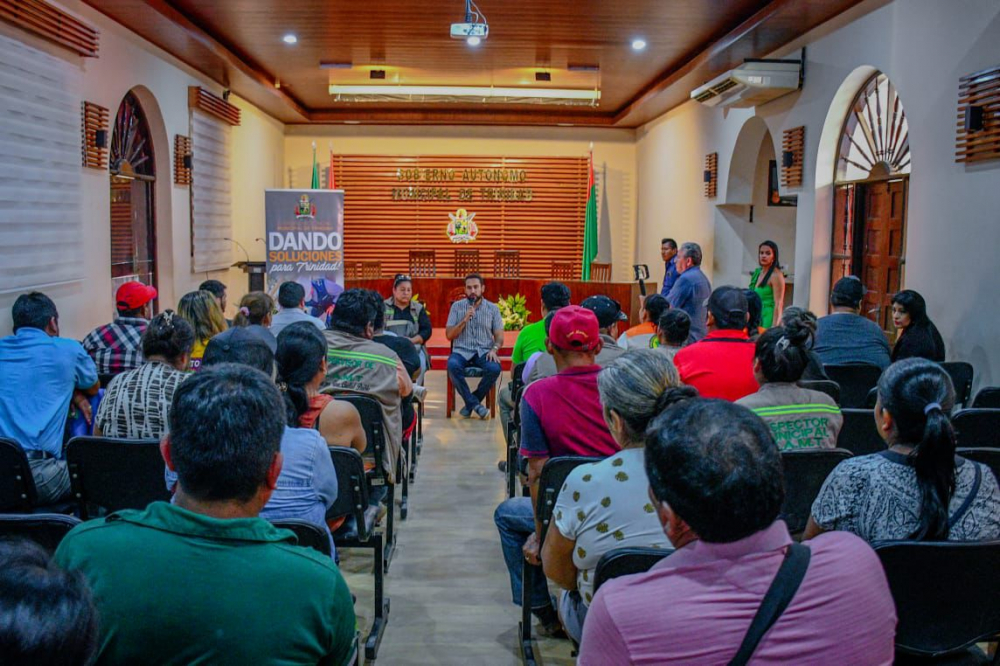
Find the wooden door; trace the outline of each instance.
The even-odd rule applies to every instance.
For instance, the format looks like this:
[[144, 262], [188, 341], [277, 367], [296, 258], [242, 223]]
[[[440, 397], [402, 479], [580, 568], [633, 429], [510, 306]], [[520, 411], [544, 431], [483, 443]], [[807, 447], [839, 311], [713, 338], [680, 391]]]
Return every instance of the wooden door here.
[[876, 322], [888, 333], [891, 329], [891, 298], [901, 287], [904, 241], [903, 237], [906, 213], [907, 179], [867, 183], [864, 186], [864, 208], [860, 255], [860, 277], [866, 288], [867, 292], [862, 303], [862, 314]]

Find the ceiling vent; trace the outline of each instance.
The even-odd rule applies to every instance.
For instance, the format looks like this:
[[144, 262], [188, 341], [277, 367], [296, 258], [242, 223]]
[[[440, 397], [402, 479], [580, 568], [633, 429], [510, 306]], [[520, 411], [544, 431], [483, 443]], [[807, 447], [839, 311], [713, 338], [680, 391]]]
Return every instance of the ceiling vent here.
[[746, 60], [744, 64], [716, 78], [693, 91], [690, 97], [700, 103], [711, 106], [743, 108], [758, 106], [801, 88], [802, 80], [802, 71], [801, 62], [797, 60]]

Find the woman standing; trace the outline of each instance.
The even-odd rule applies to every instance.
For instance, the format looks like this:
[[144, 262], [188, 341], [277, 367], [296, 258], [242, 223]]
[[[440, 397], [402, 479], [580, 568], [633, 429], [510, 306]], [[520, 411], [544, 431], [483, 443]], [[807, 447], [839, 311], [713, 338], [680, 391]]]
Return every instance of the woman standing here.
[[899, 333], [891, 358], [893, 362], [906, 358], [919, 357], [938, 362], [945, 361], [945, 349], [943, 341], [936, 327], [927, 316], [925, 300], [920, 294], [912, 290], [902, 290], [892, 298], [892, 317], [894, 325]]
[[191, 325], [194, 331], [195, 339], [190, 361], [190, 370], [197, 371], [200, 367], [208, 341], [228, 328], [221, 309], [212, 293], [207, 291], [194, 291], [184, 295], [179, 302], [177, 313]]
[[781, 320], [785, 290], [785, 279], [780, 267], [778, 247], [773, 241], [766, 240], [758, 247], [758, 255], [759, 267], [753, 272], [749, 286], [760, 296], [763, 306], [761, 321], [761, 326], [766, 329], [771, 327]]

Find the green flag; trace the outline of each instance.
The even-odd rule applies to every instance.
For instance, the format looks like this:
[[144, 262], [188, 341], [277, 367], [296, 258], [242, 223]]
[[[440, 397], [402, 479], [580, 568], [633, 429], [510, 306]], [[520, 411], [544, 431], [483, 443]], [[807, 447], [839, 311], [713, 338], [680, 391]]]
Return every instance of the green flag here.
[[318, 164], [316, 160], [316, 144], [314, 141], [312, 144], [313, 156], [313, 165], [312, 174], [311, 189], [320, 189], [320, 182], [319, 169]]
[[589, 281], [591, 277], [591, 264], [596, 258], [598, 250], [597, 207], [597, 193], [593, 165], [593, 157], [591, 151], [589, 165], [588, 199], [586, 206], [582, 262], [582, 280]]

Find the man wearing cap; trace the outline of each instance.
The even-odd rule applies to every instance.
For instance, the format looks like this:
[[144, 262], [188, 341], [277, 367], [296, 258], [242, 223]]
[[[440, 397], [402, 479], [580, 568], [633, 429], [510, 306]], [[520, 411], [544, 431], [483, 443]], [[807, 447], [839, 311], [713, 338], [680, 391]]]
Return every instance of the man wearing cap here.
[[150, 304], [157, 296], [157, 289], [132, 280], [119, 287], [116, 294], [116, 308], [118, 316], [112, 323], [103, 325], [90, 332], [82, 341], [83, 347], [94, 360], [100, 375], [113, 375], [137, 368], [142, 364], [141, 339], [147, 327], [151, 309]]
[[[601, 368], [594, 360], [602, 345], [599, 323], [594, 311], [571, 305], [558, 310], [552, 318], [545, 347], [555, 360], [559, 374], [539, 380], [526, 388], [520, 405], [521, 415], [520, 455], [528, 460], [528, 483], [531, 489], [531, 499], [522, 497], [508, 499], [497, 508], [494, 517], [501, 539], [501, 545], [510, 576], [514, 604], [521, 604], [522, 561], [527, 557], [531, 563], [538, 564], [539, 545], [534, 522], [534, 504], [537, 500], [538, 480], [545, 462], [551, 457], [572, 455], [602, 458], [618, 452], [621, 448], [611, 435], [606, 424], [597, 388], [597, 376]], [[534, 576], [534, 588], [531, 594], [533, 614], [541, 621], [544, 630], [551, 633], [559, 624], [543, 577]]]
[[865, 289], [860, 280], [853, 275], [839, 279], [835, 284], [831, 296], [832, 313], [819, 319], [813, 349], [824, 365], [851, 365], [866, 364], [885, 369], [891, 362], [890, 348], [883, 332], [876, 323], [858, 314]]
[[707, 334], [701, 341], [681, 349], [674, 355], [674, 363], [684, 383], [696, 388], [702, 397], [734, 401], [757, 391], [759, 387], [753, 373], [754, 343], [747, 336], [748, 307], [746, 298], [740, 288], [724, 286], [716, 289], [708, 299]]
[[[627, 321], [627, 316], [622, 312], [620, 304], [615, 300], [603, 295], [586, 298], [579, 307], [592, 311], [597, 318], [602, 346], [595, 358], [596, 365], [603, 367], [609, 364], [626, 351], [618, 345], [615, 337], [619, 321]], [[528, 370], [525, 382], [530, 383], [542, 378], [553, 376], [558, 372], [554, 358], [551, 354], [542, 351]]]

